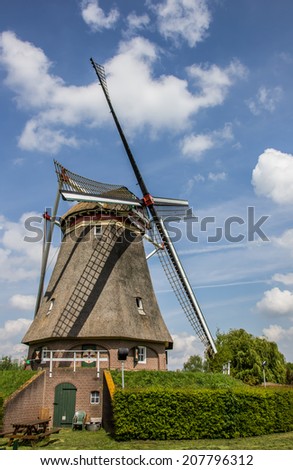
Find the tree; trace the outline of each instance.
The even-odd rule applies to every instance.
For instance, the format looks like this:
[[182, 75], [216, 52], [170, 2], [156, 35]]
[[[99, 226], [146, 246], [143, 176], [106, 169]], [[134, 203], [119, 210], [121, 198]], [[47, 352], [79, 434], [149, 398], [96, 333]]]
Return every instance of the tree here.
[[293, 385], [293, 363], [287, 362], [286, 365], [286, 384]]
[[256, 385], [263, 382], [263, 367], [265, 367], [266, 382], [282, 383], [286, 383], [286, 369], [285, 358], [278, 350], [276, 343], [270, 342], [264, 338], [255, 337], [247, 332], [243, 329], [232, 329], [227, 333], [217, 332], [215, 344], [218, 352], [215, 356], [207, 359], [208, 369], [213, 372], [221, 372], [223, 365], [230, 361], [230, 372], [232, 376], [245, 382], [252, 385]]
[[2, 356], [1, 360], [0, 361], [0, 370], [12, 370], [19, 369], [18, 363], [12, 360], [13, 359], [9, 356]]
[[183, 369], [184, 371], [201, 372], [204, 370], [204, 363], [202, 357], [198, 355], [192, 355], [194, 356], [190, 356], [187, 362], [183, 364]]

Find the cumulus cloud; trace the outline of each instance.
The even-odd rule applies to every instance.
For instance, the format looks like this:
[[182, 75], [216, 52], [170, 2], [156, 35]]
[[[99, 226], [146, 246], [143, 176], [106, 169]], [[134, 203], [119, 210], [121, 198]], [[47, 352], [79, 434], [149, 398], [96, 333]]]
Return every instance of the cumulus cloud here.
[[8, 340], [14, 338], [20, 334], [24, 334], [30, 325], [32, 321], [24, 318], [20, 318], [16, 320], [10, 320], [6, 321], [3, 328], [0, 328], [0, 340]]
[[196, 336], [183, 332], [181, 333], [172, 335], [174, 344], [173, 345], [173, 350], [168, 353], [169, 358], [167, 363], [169, 364], [168, 369], [171, 370], [182, 369], [184, 363], [188, 361], [189, 357], [193, 355], [203, 355], [203, 347], [199, 340]]
[[36, 302], [35, 296], [31, 295], [27, 295], [15, 294], [10, 299], [10, 303], [12, 306], [21, 310], [25, 310], [30, 311], [34, 309], [35, 305], [35, 300]]
[[190, 47], [194, 47], [197, 43], [202, 41], [206, 36], [211, 20], [211, 14], [206, 0], [166, 0], [156, 5], [152, 5], [152, 9], [156, 12], [159, 31], [164, 38], [175, 41], [177, 43], [182, 40], [186, 41]]
[[[110, 93], [120, 118], [129, 132], [147, 128], [152, 136], [163, 130], [181, 131], [187, 129], [190, 123], [190, 119], [202, 109], [221, 104], [225, 98], [229, 89], [237, 78], [242, 78], [244, 71], [243, 66], [238, 61], [233, 61], [225, 68], [220, 68], [214, 65], [206, 66], [194, 65], [188, 68], [186, 72], [191, 82], [190, 88], [187, 80], [171, 75], [163, 75], [155, 77], [153, 69], [160, 56], [160, 51], [155, 44], [141, 37], [135, 37], [120, 43], [117, 53], [105, 65]], [[30, 116], [19, 139], [19, 145], [22, 149], [55, 154], [64, 146], [76, 147], [82, 143], [75, 134], [80, 126], [100, 126], [111, 120], [103, 95], [98, 90], [96, 80], [88, 86], [67, 85], [63, 80], [52, 73], [52, 64], [41, 49], [30, 43], [19, 39], [13, 32], [5, 31], [0, 36], [0, 63], [6, 72], [5, 84], [13, 91], [17, 106], [25, 112], [29, 112]]]
[[22, 338], [29, 327], [32, 321], [24, 318], [20, 318], [16, 320], [10, 320], [6, 321], [4, 325], [0, 330], [0, 356], [10, 356], [14, 358], [20, 358], [26, 355], [27, 346], [20, 344]]
[[[43, 221], [39, 214], [31, 213], [25, 213], [20, 217], [19, 221], [15, 222], [9, 220], [0, 214], [0, 223], [1, 227], [0, 234], [0, 281], [14, 282], [29, 280], [36, 280], [39, 275], [41, 259], [42, 245], [42, 241], [38, 240], [38, 235], [41, 235]], [[56, 249], [52, 245], [51, 252], [51, 256], [55, 255]], [[39, 234], [35, 231], [38, 230]]]
[[107, 115], [106, 110], [97, 113], [98, 94], [95, 83], [84, 87], [67, 86], [62, 79], [51, 73], [52, 64], [41, 49], [28, 42], [20, 40], [13, 32], [6, 31], [0, 34], [0, 63], [6, 72], [5, 85], [14, 92], [17, 105], [21, 110], [30, 112], [34, 116], [28, 120], [18, 142], [20, 148], [27, 150], [37, 150], [41, 152], [57, 153], [63, 145], [75, 147], [79, 144], [74, 136], [67, 135], [61, 126], [66, 128], [82, 124], [92, 125], [105, 120]]
[[292, 257], [293, 255], [293, 229], [287, 229], [280, 237], [276, 237], [272, 238], [273, 243], [275, 246], [280, 247], [284, 250], [286, 250]]
[[120, 15], [118, 9], [114, 8], [111, 9], [107, 15], [104, 11], [99, 5], [99, 0], [82, 0], [81, 5], [81, 11], [82, 17], [86, 24], [90, 27], [92, 31], [100, 31], [104, 29], [110, 29], [114, 27], [118, 20]]
[[183, 156], [187, 158], [191, 159], [195, 161], [199, 161], [202, 157], [204, 153], [213, 148], [221, 146], [224, 143], [233, 139], [232, 127], [230, 123], [226, 123], [223, 129], [218, 130], [205, 134], [192, 134], [185, 137], [181, 142], [181, 151]]
[[275, 111], [277, 105], [280, 101], [282, 97], [283, 93], [282, 88], [278, 86], [273, 88], [268, 88], [264, 86], [261, 86], [258, 91], [256, 97], [247, 101], [247, 104], [251, 112], [256, 116], [260, 114], [264, 111], [272, 112]]
[[293, 169], [293, 155], [282, 152], [272, 148], [268, 148], [258, 157], [258, 162], [252, 173], [252, 182], [256, 194], [265, 196], [271, 199], [278, 204], [293, 204], [293, 181], [292, 177]]
[[286, 329], [278, 325], [274, 324], [275, 325], [270, 325], [269, 328], [265, 328], [263, 329], [263, 333], [267, 338], [269, 341], [278, 342], [282, 340], [291, 340], [292, 342], [293, 336], [293, 326], [288, 329]]
[[231, 61], [227, 67], [221, 68], [215, 64], [209, 65], [208, 64], [202, 65], [193, 64], [187, 68], [187, 71], [196, 88], [200, 90], [200, 94], [198, 96], [198, 107], [208, 107], [222, 104], [227, 94], [230, 87], [232, 86], [236, 79], [241, 79], [245, 78], [247, 74], [247, 70], [241, 62], [235, 59]]
[[263, 313], [267, 314], [278, 315], [293, 315], [293, 293], [288, 290], [281, 290], [276, 287], [272, 289], [264, 292], [263, 298], [256, 304], [258, 310]]

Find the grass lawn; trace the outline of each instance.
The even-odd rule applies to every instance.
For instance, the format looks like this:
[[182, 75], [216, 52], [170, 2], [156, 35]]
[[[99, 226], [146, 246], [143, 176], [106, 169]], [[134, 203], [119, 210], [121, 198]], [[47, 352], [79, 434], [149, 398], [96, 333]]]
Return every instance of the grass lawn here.
[[[39, 442], [34, 448], [38, 450], [105, 450], [293, 450], [293, 432], [246, 438], [228, 439], [221, 439], [213, 440], [209, 439], [197, 440], [174, 440], [152, 441], [148, 440], [142, 441], [135, 440], [123, 442], [117, 442], [106, 433], [103, 429], [95, 432], [84, 431], [73, 431], [70, 429], [63, 429], [60, 433], [51, 435], [50, 440]], [[4, 447], [8, 440], [4, 438], [0, 440], [0, 447]], [[32, 448], [19, 445], [19, 450], [31, 450]]]

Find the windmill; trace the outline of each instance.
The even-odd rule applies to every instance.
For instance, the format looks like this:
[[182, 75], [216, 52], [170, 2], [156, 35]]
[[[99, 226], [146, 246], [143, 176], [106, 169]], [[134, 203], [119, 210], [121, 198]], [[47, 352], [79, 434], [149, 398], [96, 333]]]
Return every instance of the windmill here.
[[160, 214], [160, 206], [166, 207], [167, 206], [188, 206], [188, 202], [163, 198], [156, 198], [151, 196], [141, 174], [114, 109], [109, 94], [104, 67], [97, 63], [91, 58], [90, 60], [101, 86], [125, 150], [128, 157], [143, 196], [142, 203], [146, 208], [152, 224], [153, 239], [164, 247], [164, 250], [157, 250], [162, 265], [166, 275], [184, 312], [195, 332], [208, 351], [212, 354], [216, 353], [216, 347], [202, 312], [183, 267]]
[[[65, 351], [74, 349], [77, 358], [81, 349], [85, 351], [80, 357], [89, 361], [96, 360], [102, 351], [108, 354], [109, 366], [114, 366], [113, 351], [126, 346], [135, 364], [144, 363], [146, 347], [156, 358], [149, 367], [165, 369], [166, 365], [166, 350], [172, 348], [172, 339], [161, 315], [153, 289], [143, 245], [143, 238], [147, 237], [153, 244], [169, 281], [186, 316], [198, 337], [210, 354], [216, 353], [216, 348], [213, 339], [174, 246], [164, 223], [163, 216], [168, 211], [188, 210], [188, 201], [177, 199], [151, 196], [143, 179], [112, 105], [107, 86], [104, 69], [91, 59], [117, 128], [143, 196], [137, 196], [123, 186], [98, 182], [72, 172], [56, 161], [55, 166], [58, 182], [58, 189], [52, 214], [44, 214], [45, 232], [41, 273], [34, 320], [22, 341], [30, 347], [29, 356], [47, 360], [50, 351], [50, 368], [54, 359], [52, 349]], [[63, 236], [60, 251], [50, 280], [44, 295], [44, 282], [54, 224], [60, 225]], [[76, 203], [61, 218], [56, 218], [60, 197], [67, 201]]]

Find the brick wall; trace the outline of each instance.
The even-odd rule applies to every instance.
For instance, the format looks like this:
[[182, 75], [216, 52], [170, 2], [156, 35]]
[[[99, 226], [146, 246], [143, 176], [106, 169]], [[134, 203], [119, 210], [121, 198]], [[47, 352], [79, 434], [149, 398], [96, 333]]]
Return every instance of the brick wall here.
[[[55, 392], [56, 386], [62, 383], [71, 383], [76, 389], [76, 403], [75, 410], [83, 410], [90, 417], [107, 419], [110, 423], [103, 424], [110, 429], [111, 411], [107, 403], [102, 402], [110, 399], [103, 386], [103, 369], [121, 369], [122, 364], [118, 359], [117, 350], [122, 347], [129, 347], [129, 354], [124, 364], [125, 370], [166, 370], [166, 363], [165, 348], [163, 344], [147, 342], [139, 344], [132, 341], [110, 340], [105, 339], [96, 344], [96, 349], [108, 350], [108, 361], [100, 363], [101, 369], [100, 377], [97, 377], [96, 367], [81, 367], [81, 362], [77, 363], [76, 371], [74, 372], [72, 363], [66, 363], [67, 367], [60, 367], [60, 363], [55, 363], [50, 375], [48, 362], [41, 373], [27, 384], [24, 388], [19, 390], [5, 403], [4, 413], [3, 432], [11, 431], [11, 423], [24, 419], [28, 420], [35, 419], [39, 416], [41, 409], [48, 409], [51, 417], [51, 425], [53, 425]], [[72, 340], [57, 340], [49, 343], [50, 349], [58, 350], [81, 349], [82, 343]], [[145, 364], [136, 363], [134, 359], [134, 348], [139, 345], [147, 347], [147, 360]], [[99, 392], [100, 402], [96, 404], [90, 404], [90, 396], [93, 391]], [[89, 341], [90, 345], [96, 342]]]
[[44, 389], [45, 379], [46, 375], [45, 372], [41, 372], [40, 374], [34, 377], [21, 389], [13, 394], [9, 399], [5, 401], [4, 408], [3, 431], [8, 432], [12, 430], [11, 424], [16, 421], [25, 420], [35, 420], [38, 416], [39, 410], [43, 407]]
[[[44, 371], [26, 386], [15, 394], [5, 403], [4, 414], [3, 431], [6, 432], [13, 430], [11, 424], [16, 421], [23, 420], [30, 420], [35, 419], [39, 416], [41, 409], [47, 408], [52, 419], [49, 425], [53, 426], [54, 407], [55, 387], [59, 384], [66, 382], [73, 384], [77, 388], [76, 397], [76, 404], [75, 409], [85, 411], [89, 417], [102, 418], [103, 398], [103, 377], [101, 373], [101, 378], [97, 379], [95, 369], [87, 368], [80, 368], [75, 372], [71, 369], [55, 369], [51, 378], [48, 371]], [[100, 404], [90, 404], [90, 393], [93, 391], [100, 391]]]
[[[167, 367], [166, 362], [165, 346], [161, 343], [154, 343], [147, 341], [138, 343], [133, 341], [110, 339], [102, 339], [98, 341], [100, 342], [88, 340], [89, 345], [95, 345], [97, 350], [104, 350], [108, 351], [108, 362], [101, 362], [101, 368], [107, 368], [114, 369], [121, 368], [121, 364], [118, 360], [117, 355], [118, 348], [129, 348], [129, 355], [125, 363], [125, 370], [166, 370]], [[52, 341], [47, 344], [41, 344], [40, 347], [46, 347], [50, 350], [81, 350], [86, 341], [78, 342], [75, 340], [66, 340], [65, 339]], [[134, 360], [134, 348], [138, 346], [145, 346], [147, 349], [147, 360], [145, 364], [136, 363]], [[31, 346], [29, 352], [29, 357], [31, 357], [36, 346]], [[73, 367], [73, 363], [67, 363], [68, 368]], [[81, 363], [77, 363], [77, 366], [81, 366]], [[55, 364], [56, 368], [59, 364]], [[64, 362], [61, 367], [64, 367]]]

